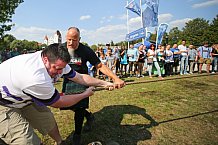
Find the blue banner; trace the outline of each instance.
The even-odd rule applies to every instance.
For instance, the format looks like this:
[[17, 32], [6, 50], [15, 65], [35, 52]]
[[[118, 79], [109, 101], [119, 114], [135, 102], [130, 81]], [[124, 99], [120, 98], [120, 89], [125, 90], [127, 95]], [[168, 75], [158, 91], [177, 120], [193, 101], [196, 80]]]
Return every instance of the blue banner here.
[[140, 16], [141, 14], [141, 10], [139, 5], [133, 0], [125, 7], [128, 9]]
[[158, 25], [158, 14], [159, 0], [142, 0], [142, 20], [143, 26], [144, 28], [149, 27], [159, 26]]
[[147, 37], [146, 35], [145, 41], [149, 41], [152, 34], [150, 31], [147, 31]]
[[168, 27], [168, 24], [164, 23], [161, 23], [158, 28], [156, 40], [156, 47], [157, 49], [157, 45], [161, 44], [163, 36], [164, 36], [164, 34], [166, 31]]
[[144, 28], [141, 28], [137, 30], [130, 33], [126, 35], [126, 41], [129, 41], [127, 42], [132, 41], [142, 38], [145, 38], [145, 34], [146, 32]]

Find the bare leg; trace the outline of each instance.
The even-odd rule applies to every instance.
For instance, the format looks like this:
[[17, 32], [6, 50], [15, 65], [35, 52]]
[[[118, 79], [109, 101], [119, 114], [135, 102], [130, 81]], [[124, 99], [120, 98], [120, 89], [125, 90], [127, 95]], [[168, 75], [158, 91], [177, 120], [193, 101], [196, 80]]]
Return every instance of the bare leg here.
[[204, 64], [200, 64], [199, 67], [199, 73], [203, 72], [202, 71], [202, 65]]
[[55, 126], [48, 134], [51, 138], [55, 140], [55, 145], [60, 145], [62, 141], [62, 139], [58, 129], [57, 124], [55, 124]]

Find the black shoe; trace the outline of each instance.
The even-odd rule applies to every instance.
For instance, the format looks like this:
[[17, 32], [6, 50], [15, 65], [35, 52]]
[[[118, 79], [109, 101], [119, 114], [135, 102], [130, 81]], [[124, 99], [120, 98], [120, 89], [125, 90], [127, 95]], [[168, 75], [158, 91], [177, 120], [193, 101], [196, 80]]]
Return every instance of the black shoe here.
[[81, 135], [77, 134], [74, 133], [73, 138], [73, 144], [71, 145], [81, 145]]
[[87, 121], [84, 126], [83, 131], [86, 132], [90, 132], [91, 131], [95, 118], [94, 120], [94, 115], [91, 113], [89, 117], [88, 116]]

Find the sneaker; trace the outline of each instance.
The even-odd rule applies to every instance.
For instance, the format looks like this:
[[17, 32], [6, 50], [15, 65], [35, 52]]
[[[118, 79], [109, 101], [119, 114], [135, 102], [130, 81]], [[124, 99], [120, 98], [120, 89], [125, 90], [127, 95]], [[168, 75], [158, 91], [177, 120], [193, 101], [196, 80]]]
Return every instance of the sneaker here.
[[71, 145], [81, 145], [81, 135], [77, 134], [74, 133], [73, 136], [73, 144]]
[[214, 72], [213, 70], [212, 74], [216, 73]]
[[91, 130], [95, 119], [94, 120], [94, 115], [91, 113], [90, 117], [87, 118], [87, 121], [84, 126], [83, 131], [88, 132], [92, 131]]

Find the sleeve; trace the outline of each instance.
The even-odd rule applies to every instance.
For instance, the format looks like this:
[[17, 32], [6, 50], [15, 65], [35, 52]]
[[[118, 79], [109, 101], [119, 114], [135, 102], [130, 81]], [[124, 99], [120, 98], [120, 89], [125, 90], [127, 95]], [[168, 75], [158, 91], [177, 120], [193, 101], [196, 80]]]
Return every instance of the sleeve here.
[[35, 102], [37, 105], [42, 106], [48, 106], [54, 103], [58, 100], [59, 100], [60, 96], [58, 91], [55, 88], [52, 83], [43, 83], [45, 84], [40, 84], [32, 86], [29, 87], [23, 90], [23, 93], [28, 96], [32, 98], [33, 102]]
[[95, 66], [99, 64], [100, 63], [102, 62], [100, 60], [92, 49], [88, 47], [87, 50], [87, 54], [86, 55], [88, 59], [88, 61], [89, 61], [91, 65]]

